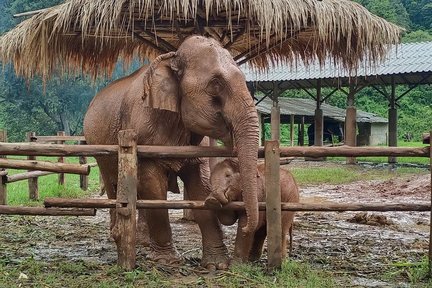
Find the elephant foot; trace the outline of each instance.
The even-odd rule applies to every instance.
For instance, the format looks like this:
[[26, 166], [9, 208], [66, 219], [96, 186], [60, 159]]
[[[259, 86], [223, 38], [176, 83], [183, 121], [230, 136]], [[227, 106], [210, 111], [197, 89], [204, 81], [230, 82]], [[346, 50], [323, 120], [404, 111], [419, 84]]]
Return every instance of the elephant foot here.
[[230, 261], [229, 257], [225, 254], [225, 255], [204, 255], [201, 261], [201, 266], [211, 271], [220, 270], [227, 270], [229, 266], [230, 262]]
[[183, 260], [178, 253], [174, 247], [170, 245], [169, 247], [160, 248], [160, 247], [156, 249], [153, 244], [152, 246], [151, 244], [151, 251], [147, 256], [148, 259], [157, 263], [161, 264], [165, 264], [172, 265], [180, 264], [184, 261]]

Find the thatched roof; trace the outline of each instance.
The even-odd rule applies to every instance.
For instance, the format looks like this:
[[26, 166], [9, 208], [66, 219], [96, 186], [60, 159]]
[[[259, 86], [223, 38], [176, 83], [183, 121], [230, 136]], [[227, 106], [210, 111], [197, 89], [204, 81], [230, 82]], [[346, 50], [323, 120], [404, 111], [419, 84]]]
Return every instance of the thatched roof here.
[[313, 59], [322, 60], [329, 56], [346, 68], [355, 70], [358, 60], [378, 61], [385, 55], [387, 44], [398, 43], [400, 36], [400, 28], [368, 12], [365, 8], [354, 2], [345, 0], [146, 0], [69, 0], [63, 4], [40, 11], [5, 34], [0, 39], [0, 61], [4, 63], [13, 62], [17, 74], [30, 78], [37, 74], [46, 77], [55, 72], [75, 72], [82, 71], [93, 75], [110, 74], [118, 59], [130, 60], [134, 57], [151, 58], [161, 53], [175, 50], [184, 38], [192, 34], [203, 34], [218, 39], [232, 54], [240, 64], [249, 61], [254, 67], [263, 68], [274, 62], [294, 62], [299, 59], [308, 62]]

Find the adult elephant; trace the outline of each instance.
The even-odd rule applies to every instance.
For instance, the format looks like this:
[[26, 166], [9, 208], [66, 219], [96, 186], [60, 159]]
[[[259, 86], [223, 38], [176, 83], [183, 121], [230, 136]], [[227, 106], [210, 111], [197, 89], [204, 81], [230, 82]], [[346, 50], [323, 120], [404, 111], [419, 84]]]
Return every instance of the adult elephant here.
[[[138, 145], [168, 145], [173, 146], [198, 145], [205, 135], [220, 140], [227, 146], [237, 148], [244, 190], [243, 198], [246, 203], [247, 221], [244, 233], [253, 233], [257, 227], [258, 215], [256, 173], [258, 142], [258, 121], [256, 109], [247, 88], [244, 76], [228, 51], [221, 46], [217, 41], [200, 36], [191, 36], [184, 41], [176, 52], [172, 52], [159, 56], [147, 67], [143, 67], [130, 75], [114, 82], [97, 94], [90, 105], [84, 120], [84, 134], [88, 144], [118, 144], [117, 136], [119, 131], [125, 129], [134, 129], [138, 135]], [[181, 177], [191, 200], [204, 200], [210, 193], [208, 172], [199, 161], [182, 160], [140, 159], [138, 165], [138, 199], [166, 199], [168, 180], [168, 174], [175, 173]], [[194, 210], [194, 216], [201, 230], [203, 247], [203, 257], [201, 263], [204, 267], [226, 268], [228, 261], [227, 252], [219, 222], [213, 212]], [[173, 245], [167, 209], [145, 210], [150, 235], [151, 259], [163, 261], [176, 261], [178, 256]], [[97, 157], [97, 161], [104, 179], [109, 198], [116, 198], [117, 172], [117, 157]]]

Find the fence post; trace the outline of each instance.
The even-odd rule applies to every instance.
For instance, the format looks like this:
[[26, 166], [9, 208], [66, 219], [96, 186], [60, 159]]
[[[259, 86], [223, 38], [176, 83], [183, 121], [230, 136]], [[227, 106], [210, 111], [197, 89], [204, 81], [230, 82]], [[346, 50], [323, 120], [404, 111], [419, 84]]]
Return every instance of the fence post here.
[[[32, 200], [38, 200], [39, 196], [38, 185], [38, 178], [36, 177], [32, 178], [29, 178], [28, 181], [29, 199]], [[34, 142], [36, 138], [36, 133], [34, 132], [27, 132], [26, 138], [27, 136], [27, 142]], [[36, 156], [28, 156], [27, 159], [30, 160], [36, 160]]]
[[[59, 173], [58, 176], [58, 184], [60, 185], [64, 185], [65, 183], [65, 174], [63, 173]], [[57, 158], [59, 163], [64, 163], [64, 158], [65, 157], [61, 156]], [[57, 134], [57, 136], [64, 136], [66, 135], [64, 131], [58, 131]], [[56, 141], [56, 144], [63, 144], [66, 142], [63, 140], [60, 140]]]
[[[80, 188], [85, 191], [88, 189], [88, 175], [80, 175]], [[79, 163], [83, 165], [83, 164], [87, 164], [87, 158], [84, 156], [80, 156], [79, 159]], [[79, 141], [78, 144], [81, 145], [85, 145], [86, 143], [85, 139], [84, 141]]]
[[[7, 205], [7, 195], [6, 176], [7, 174], [6, 169], [0, 168], [0, 205]], [[0, 142], [7, 142], [7, 131], [5, 130], [0, 130]], [[0, 156], [0, 158], [6, 158], [6, 156]]]
[[116, 212], [115, 210], [116, 220], [112, 233], [117, 245], [118, 259], [118, 264], [126, 270], [131, 270], [135, 268], [136, 258], [136, 211], [137, 189], [137, 154], [136, 133], [132, 130], [121, 130], [118, 135], [119, 144], [118, 163], [118, 182], [117, 189]]
[[282, 235], [281, 212], [280, 176], [279, 167], [280, 152], [279, 145], [279, 141], [266, 141], [265, 146], [265, 171], [266, 211], [267, 233], [268, 270], [272, 270], [276, 268], [280, 268], [282, 263]]

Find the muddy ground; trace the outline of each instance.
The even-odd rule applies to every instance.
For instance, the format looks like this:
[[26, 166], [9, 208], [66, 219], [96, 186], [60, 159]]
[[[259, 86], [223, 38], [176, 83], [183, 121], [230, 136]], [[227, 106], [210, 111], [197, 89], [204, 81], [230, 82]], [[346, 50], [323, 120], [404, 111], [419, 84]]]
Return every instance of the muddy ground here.
[[[306, 262], [320, 269], [331, 271], [343, 286], [372, 287], [405, 287], [403, 278], [396, 280], [386, 280], [385, 275], [392, 271], [392, 264], [398, 262], [417, 262], [427, 255], [428, 247], [430, 212], [390, 212], [380, 213], [372, 212], [318, 213], [298, 213], [295, 223], [293, 251], [291, 257], [297, 261]], [[31, 257], [37, 260], [49, 261], [66, 260], [84, 260], [110, 264], [116, 262], [116, 252], [114, 243], [108, 240], [108, 214], [106, 210], [99, 210], [96, 217], [20, 217], [0, 216], [0, 259], [9, 259], [9, 261], [19, 261]], [[301, 187], [301, 201], [312, 203], [368, 202], [377, 203], [397, 202], [406, 203], [430, 201], [430, 174], [426, 171], [422, 174], [383, 181], [364, 181], [341, 185], [323, 185], [307, 187]], [[172, 210], [170, 214], [175, 244], [179, 252], [185, 259], [185, 270], [180, 273], [186, 276], [197, 275], [204, 272], [197, 266], [200, 256], [200, 235], [197, 226], [192, 222], [182, 220], [182, 210]], [[224, 227], [226, 242], [231, 252], [236, 227]], [[149, 265], [145, 260], [146, 250], [140, 248], [137, 260], [139, 265]], [[180, 199], [178, 195], [171, 194], [169, 198]], [[266, 254], [262, 260], [264, 264]]]

